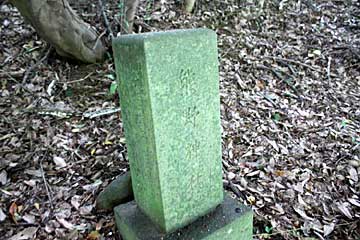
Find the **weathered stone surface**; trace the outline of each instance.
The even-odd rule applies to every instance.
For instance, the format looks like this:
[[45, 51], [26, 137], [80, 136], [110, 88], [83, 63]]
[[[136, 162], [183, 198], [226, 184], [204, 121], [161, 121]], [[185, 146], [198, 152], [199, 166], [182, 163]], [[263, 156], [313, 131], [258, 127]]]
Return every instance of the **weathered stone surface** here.
[[134, 201], [119, 206], [114, 209], [117, 227], [119, 230], [124, 240], [198, 240], [202, 239], [211, 240], [248, 240], [252, 239], [252, 224], [253, 214], [251, 209], [239, 203], [235, 200], [227, 196], [222, 204], [217, 207], [214, 211], [183, 228], [175, 232], [168, 234], [164, 234], [159, 231], [149, 218], [142, 213]]
[[133, 200], [133, 193], [132, 189], [130, 172], [128, 172], [124, 174], [119, 176], [104, 189], [98, 196], [96, 200], [96, 209], [99, 210], [111, 210], [116, 206], [119, 204], [127, 202]]
[[165, 232], [171, 232], [189, 223], [206, 214], [223, 201], [223, 195], [221, 173], [221, 144], [217, 49], [216, 34], [212, 31], [204, 29], [197, 29], [130, 35], [124, 35], [114, 40], [113, 45], [117, 75], [119, 79], [120, 93], [120, 100], [128, 150], [134, 194], [137, 204], [149, 218]]

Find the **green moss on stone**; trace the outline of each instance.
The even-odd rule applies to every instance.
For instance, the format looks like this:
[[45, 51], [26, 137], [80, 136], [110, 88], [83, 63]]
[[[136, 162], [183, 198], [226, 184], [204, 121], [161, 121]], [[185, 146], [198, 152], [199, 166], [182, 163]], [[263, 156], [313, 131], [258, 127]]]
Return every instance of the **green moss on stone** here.
[[117, 74], [120, 88], [120, 100], [128, 150], [134, 194], [137, 204], [148, 217], [165, 232], [171, 232], [189, 223], [206, 214], [223, 201], [221, 170], [220, 107], [219, 98], [217, 49], [216, 34], [212, 31], [204, 29], [197, 29], [130, 35], [122, 36], [114, 40], [113, 44]]
[[161, 233], [148, 217], [143, 214], [134, 201], [121, 205], [120, 205], [114, 209], [117, 227], [120, 231], [121, 235], [124, 240], [208, 240], [252, 240], [253, 224], [253, 214], [251, 209], [239, 203], [235, 200], [227, 196], [224, 202], [220, 205], [212, 212], [205, 216], [201, 217], [191, 224], [172, 233], [168, 234]]
[[119, 204], [127, 202], [133, 200], [133, 193], [131, 183], [130, 171], [119, 176], [112, 182], [100, 193], [96, 199], [96, 209], [99, 210], [111, 210], [116, 206]]

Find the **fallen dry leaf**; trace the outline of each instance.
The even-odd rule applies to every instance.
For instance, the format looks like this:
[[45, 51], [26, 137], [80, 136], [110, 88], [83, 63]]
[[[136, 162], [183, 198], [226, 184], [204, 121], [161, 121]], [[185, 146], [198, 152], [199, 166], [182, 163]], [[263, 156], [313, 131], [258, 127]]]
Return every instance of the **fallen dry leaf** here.
[[334, 231], [335, 225], [336, 224], [332, 223], [328, 225], [324, 225], [323, 230], [324, 234], [324, 238], [325, 237], [329, 235]]
[[38, 227], [28, 227], [30, 228], [26, 228], [20, 232], [16, 234], [10, 238], [8, 239], [11, 240], [23, 240], [34, 239], [36, 233], [38, 229]]
[[6, 216], [2, 209], [0, 207], [0, 222], [3, 222], [6, 218]]
[[7, 172], [4, 170], [0, 172], [0, 183], [1, 185], [5, 185], [7, 182]]
[[64, 227], [67, 229], [71, 230], [74, 229], [74, 225], [71, 223], [62, 218], [58, 218], [58, 217], [56, 218], [59, 223]]
[[13, 202], [10, 206], [9, 210], [9, 214], [11, 215], [13, 221], [17, 224], [17, 221], [21, 218], [18, 213], [18, 207], [16, 203], [17, 202]]
[[64, 158], [58, 157], [59, 156], [54, 156], [53, 158], [54, 162], [58, 168], [63, 168], [67, 166], [66, 162], [65, 162]]
[[24, 214], [26, 215], [22, 216], [22, 219], [26, 222], [30, 224], [36, 223], [35, 222], [35, 216], [28, 214]]
[[97, 231], [94, 231], [90, 232], [86, 238], [86, 240], [99, 240], [101, 236], [99, 232]]
[[339, 210], [347, 217], [350, 219], [354, 218], [353, 217], [349, 210], [348, 205], [350, 204], [344, 203], [338, 203], [337, 205]]

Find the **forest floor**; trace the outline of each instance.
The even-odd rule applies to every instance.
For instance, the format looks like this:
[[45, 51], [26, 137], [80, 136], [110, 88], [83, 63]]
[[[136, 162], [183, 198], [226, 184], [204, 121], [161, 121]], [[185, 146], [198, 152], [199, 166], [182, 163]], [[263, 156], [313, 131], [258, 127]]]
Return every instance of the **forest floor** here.
[[[252, 207], [255, 214], [254, 225], [254, 239], [360, 239], [360, 4], [356, 1], [323, 0], [271, 1], [199, 0], [193, 15], [184, 14], [174, 0], [164, 1], [142, 1], [135, 24], [136, 32], [142, 32], [184, 28], [206, 27], [217, 31], [220, 63], [220, 80], [224, 186], [240, 201]], [[83, 65], [63, 59], [53, 52], [48, 53], [46, 44], [21, 17], [15, 8], [1, 0], [0, 11], [0, 96], [0, 235], [2, 239], [120, 239], [117, 234], [112, 213], [95, 213], [94, 202], [97, 194], [117, 176], [129, 170], [124, 135], [119, 112], [102, 115], [105, 110], [111, 112], [119, 107], [117, 96], [111, 96], [109, 89], [115, 78], [114, 65], [110, 53], [105, 64]], [[101, 33], [106, 32], [98, 1], [73, 1], [78, 13]], [[104, 7], [112, 29], [116, 34], [122, 6], [114, 1]], [[104, 36], [110, 46], [107, 32]]]

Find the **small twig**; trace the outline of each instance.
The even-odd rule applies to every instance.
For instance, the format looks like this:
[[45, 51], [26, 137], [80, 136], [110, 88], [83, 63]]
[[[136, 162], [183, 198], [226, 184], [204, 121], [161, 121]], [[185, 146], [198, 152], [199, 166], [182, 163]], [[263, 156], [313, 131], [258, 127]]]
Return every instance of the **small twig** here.
[[60, 118], [69, 118], [73, 116], [81, 116], [81, 114], [71, 111], [61, 109], [51, 108], [52, 109], [46, 108], [42, 108], [30, 107], [32, 108], [27, 108], [22, 110], [23, 112], [28, 113], [36, 113], [40, 115], [45, 115], [52, 116]]
[[226, 187], [230, 188], [233, 193], [239, 198], [243, 200], [246, 200], [246, 195], [239, 190], [231, 181], [225, 181], [227, 182], [223, 182], [223, 186]]
[[31, 72], [37, 68], [49, 55], [52, 49], [52, 47], [50, 46], [45, 54], [42, 58], [29, 68], [26, 71], [23, 78], [22, 84], [23, 86], [26, 82]]
[[268, 96], [261, 93], [260, 94], [264, 99], [265, 97], [265, 100], [269, 101], [274, 107], [278, 107], [278, 105]]
[[21, 88], [30, 94], [30, 95], [35, 96], [33, 92], [30, 90], [24, 87], [23, 86], [20, 82], [15, 79], [15, 78], [8, 74], [7, 76], [8, 76], [7, 80], [10, 80], [16, 83], [16, 94], [19, 88]]
[[47, 193], [51, 208], [52, 209], [54, 209], [53, 200], [52, 195], [50, 191], [51, 190], [49, 185], [48, 184], [48, 183], [45, 176], [43, 167], [42, 163], [44, 159], [48, 154], [48, 150], [44, 155], [40, 161], [40, 169], [43, 181], [44, 181], [45, 188]]
[[52, 96], [53, 89], [56, 83], [59, 79], [58, 75], [55, 71], [55, 79], [52, 80], [48, 86], [46, 91], [49, 96]]
[[75, 83], [83, 81], [87, 79], [92, 75], [95, 73], [93, 72], [92, 72], [88, 74], [83, 78], [77, 79], [78, 80], [68, 81], [62, 81], [58, 83], [63, 83], [68, 84]]
[[297, 89], [292, 85], [290, 81], [292, 79], [291, 75], [289, 79], [285, 79], [277, 70], [271, 69], [271, 70], [275, 76], [287, 84], [294, 92], [299, 98], [300, 100], [302, 99], [301, 95]]
[[110, 108], [106, 109], [102, 109], [90, 112], [85, 112], [83, 113], [83, 117], [86, 118], [92, 119], [98, 117], [115, 113], [120, 112], [120, 108]]
[[299, 65], [306, 67], [314, 71], [321, 73], [322, 73], [324, 72], [320, 70], [313, 67], [309, 65], [295, 60], [283, 58], [270, 56], [265, 58], [272, 58], [270, 59], [285, 61], [293, 63]]
[[107, 29], [112, 40], [114, 37], [114, 35], [109, 24], [109, 22], [106, 14], [104, 8], [102, 0], [98, 0], [100, 6], [100, 10], [102, 13], [103, 19], [104, 17], [104, 22], [105, 26]]
[[279, 62], [280, 63], [284, 65], [289, 68], [289, 69], [293, 75], [298, 75], [298, 74], [293, 68], [293, 66], [292, 66], [288, 63], [287, 62], [282, 60], [278, 60]]
[[40, 227], [41, 225], [37, 223], [27, 223], [17, 222], [19, 223], [15, 223], [5, 224], [4, 228], [5, 227], [14, 227], [16, 228], [20, 226], [25, 227]]
[[344, 68], [347, 70], [347, 69], [360, 66], [360, 63], [354, 63], [356, 64], [348, 65]]
[[23, 70], [15, 71], [11, 72], [3, 71], [5, 70], [0, 70], [0, 78], [9, 77], [10, 77], [14, 78], [23, 76], [23, 75], [25, 71]]
[[265, 65], [258, 65], [257, 67], [261, 69], [269, 70], [270, 71], [279, 79], [288, 85], [294, 92], [297, 96], [299, 100], [303, 100], [303, 98], [298, 90], [291, 84], [290, 80], [294, 78], [289, 74], [285, 72], [281, 71], [281, 72], [289, 77], [290, 78], [286, 79], [279, 73], [279, 70], [276, 70], [272, 68], [264, 66]]
[[39, 108], [33, 107], [31, 108], [27, 108], [22, 110], [23, 112], [28, 113], [35, 113], [40, 115], [44, 115], [56, 117], [61, 118], [80, 117], [81, 116], [84, 118], [92, 119], [98, 117], [100, 117], [106, 115], [110, 115], [115, 113], [120, 112], [120, 108], [108, 108], [92, 111], [87, 111], [82, 113], [80, 112], [54, 108]]
[[319, 12], [318, 8], [314, 5], [312, 1], [308, 0], [304, 0], [305, 5], [311, 9], [311, 10], [315, 12]]
[[221, 58], [223, 58], [231, 51], [236, 48], [239, 43], [240, 43], [241, 39], [240, 37], [233, 45], [233, 48], [228, 48], [221, 56]]
[[352, 54], [355, 55], [359, 60], [360, 58], [360, 49], [354, 48], [356, 47], [349, 46], [350, 49]]
[[331, 78], [331, 62], [332, 58], [330, 56], [328, 59], [327, 70], [327, 74], [329, 82], [330, 84]]
[[93, 51], [96, 47], [97, 45], [98, 47], [99, 42], [100, 42], [102, 37], [105, 35], [106, 31], [107, 30], [104, 31], [98, 36], [94, 45], [92, 49]]

